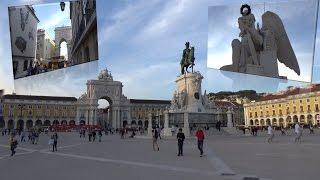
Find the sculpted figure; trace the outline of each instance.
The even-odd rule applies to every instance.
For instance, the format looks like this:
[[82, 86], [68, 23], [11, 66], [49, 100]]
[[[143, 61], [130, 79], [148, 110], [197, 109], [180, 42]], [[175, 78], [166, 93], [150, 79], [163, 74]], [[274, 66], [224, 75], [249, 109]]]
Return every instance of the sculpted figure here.
[[[235, 72], [250, 73], [274, 77], [279, 77], [277, 62], [278, 60], [294, 71], [300, 76], [300, 70], [298, 62], [288, 37], [281, 19], [277, 14], [269, 11], [265, 12], [262, 16], [262, 28], [260, 28], [258, 22], [255, 28], [255, 16], [251, 13], [251, 9], [249, 5], [246, 4], [241, 7], [240, 11], [242, 16], [238, 18], [238, 22], [240, 31], [239, 35], [240, 39], [234, 39], [231, 44], [232, 48], [232, 65], [223, 66], [221, 70], [233, 71]], [[261, 67], [262, 71], [253, 73], [248, 69], [248, 65], [253, 65], [253, 67]]]
[[188, 72], [188, 68], [191, 67], [192, 69], [192, 73], [193, 71], [193, 66], [195, 65], [194, 63], [195, 59], [194, 54], [194, 47], [191, 47], [190, 49], [190, 43], [188, 42], [187, 41], [185, 45], [186, 47], [183, 51], [182, 58], [180, 62], [181, 68], [181, 74], [184, 74], [186, 70], [186, 72]]

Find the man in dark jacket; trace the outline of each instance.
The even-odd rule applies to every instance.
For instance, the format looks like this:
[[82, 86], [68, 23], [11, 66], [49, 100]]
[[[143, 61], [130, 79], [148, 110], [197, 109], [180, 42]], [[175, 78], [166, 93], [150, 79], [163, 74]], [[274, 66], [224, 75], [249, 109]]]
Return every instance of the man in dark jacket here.
[[56, 151], [57, 151], [57, 145], [58, 135], [56, 131], [53, 135], [53, 152]]
[[183, 144], [185, 137], [184, 133], [183, 133], [181, 128], [179, 128], [179, 132], [177, 133], [178, 147], [178, 156], [183, 156]]

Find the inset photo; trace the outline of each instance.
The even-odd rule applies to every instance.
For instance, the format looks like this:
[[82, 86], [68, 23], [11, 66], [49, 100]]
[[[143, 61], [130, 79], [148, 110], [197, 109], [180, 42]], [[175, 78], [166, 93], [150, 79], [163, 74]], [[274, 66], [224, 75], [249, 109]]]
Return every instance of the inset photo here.
[[13, 6], [8, 8], [11, 43], [13, 75], [15, 79], [31, 76], [56, 70], [80, 64], [98, 60], [98, 49], [96, 5], [96, 0], [80, 0], [76, 1], [70, 1], [47, 4], [33, 5]]
[[301, 1], [274, 3], [250, 4], [237, 4], [225, 6], [210, 6], [208, 10], [208, 52], [207, 67], [214, 68], [222, 70], [283, 79], [311, 82], [315, 45], [317, 13], [317, 0], [307, 0]]

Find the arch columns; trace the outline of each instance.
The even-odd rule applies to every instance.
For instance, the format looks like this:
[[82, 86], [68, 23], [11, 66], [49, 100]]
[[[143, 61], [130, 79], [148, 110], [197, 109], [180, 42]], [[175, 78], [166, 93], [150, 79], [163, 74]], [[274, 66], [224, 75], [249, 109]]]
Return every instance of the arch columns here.
[[150, 112], [148, 115], [148, 136], [152, 137], [150, 136], [152, 136], [152, 115]]

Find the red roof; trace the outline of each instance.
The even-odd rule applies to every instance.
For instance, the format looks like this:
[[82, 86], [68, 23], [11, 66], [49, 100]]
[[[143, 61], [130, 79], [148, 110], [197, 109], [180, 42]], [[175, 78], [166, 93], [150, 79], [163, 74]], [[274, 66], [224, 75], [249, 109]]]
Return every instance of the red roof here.
[[260, 98], [258, 101], [265, 101], [277, 99], [286, 98], [286, 97], [295, 95], [308, 93], [312, 92], [316, 92], [320, 91], [320, 84], [316, 84], [309, 86], [305, 88], [301, 88], [297, 87], [295, 88], [291, 88], [287, 90], [280, 93], [269, 94]]
[[236, 106], [241, 106], [241, 105], [235, 102], [221, 101], [214, 101], [215, 105], [219, 107], [223, 107]]

